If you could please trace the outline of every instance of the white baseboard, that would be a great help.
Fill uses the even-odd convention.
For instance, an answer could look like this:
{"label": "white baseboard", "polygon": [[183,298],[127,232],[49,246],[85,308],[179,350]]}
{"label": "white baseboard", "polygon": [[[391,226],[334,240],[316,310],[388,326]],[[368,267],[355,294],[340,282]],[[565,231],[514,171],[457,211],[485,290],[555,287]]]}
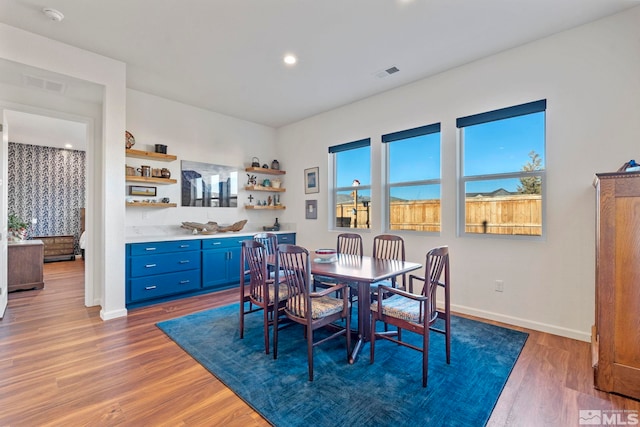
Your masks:
{"label": "white baseboard", "polygon": [[523,327],[534,330],[569,338],[587,342],[591,342],[591,331],[581,331],[553,325],[516,317],[508,316],[498,313],[491,312],[458,305],[452,305],[452,311],[495,321],[511,325]]}
{"label": "white baseboard", "polygon": [[127,310],[125,309],[113,310],[114,311],[105,312],[103,308],[100,312],[100,316],[103,321],[109,320],[121,317],[126,317],[127,315]]}

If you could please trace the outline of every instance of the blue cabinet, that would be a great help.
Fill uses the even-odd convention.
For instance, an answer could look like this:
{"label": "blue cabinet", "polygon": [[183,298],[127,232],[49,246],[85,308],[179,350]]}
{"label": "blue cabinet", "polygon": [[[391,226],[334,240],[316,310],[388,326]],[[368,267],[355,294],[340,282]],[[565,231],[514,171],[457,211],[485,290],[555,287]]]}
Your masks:
{"label": "blue cabinet", "polygon": [[127,306],[132,306],[142,302],[172,295],[181,294],[188,291],[199,290],[201,286],[201,264],[200,241],[174,241],[172,242],[153,242],[127,245],[126,269],[127,273],[126,298]]}
{"label": "blue cabinet", "polygon": [[202,239],[202,280],[204,288],[217,288],[226,287],[231,284],[238,284],[240,279],[241,241],[251,239],[251,235],[238,238]]}
{"label": "blue cabinet", "polygon": [[[240,277],[241,245],[243,240],[252,239],[251,235],[240,236],[127,244],[126,249],[126,306],[132,308],[178,298],[214,291],[239,285]],[[295,233],[278,233],[278,243],[295,244]]]}
{"label": "blue cabinet", "polygon": [[278,234],[277,236],[279,245],[280,244],[295,244],[296,240],[295,238],[296,234],[294,233],[284,233],[282,234]]}

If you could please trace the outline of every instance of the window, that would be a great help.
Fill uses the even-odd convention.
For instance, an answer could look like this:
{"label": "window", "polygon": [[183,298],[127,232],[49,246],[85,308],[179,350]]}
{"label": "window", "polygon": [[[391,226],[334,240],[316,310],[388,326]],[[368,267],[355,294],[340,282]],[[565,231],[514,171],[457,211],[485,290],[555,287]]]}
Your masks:
{"label": "window", "polygon": [[440,123],[388,134],[382,136],[382,142],[386,143],[387,167],[387,191],[386,195],[387,207],[387,230],[411,230],[416,231],[439,232],[441,223],[440,192],[441,165],[440,146]]}
{"label": "window", "polygon": [[545,189],[545,120],[546,100],[529,103],[457,119],[457,126],[460,130],[461,162],[459,220],[461,234],[479,234],[543,236],[543,208]]}
{"label": "window", "polygon": [[334,227],[339,228],[370,228],[371,214],[371,195],[370,138],[330,147],[329,152],[333,165],[334,176],[333,197],[333,204],[335,208],[335,218]]}

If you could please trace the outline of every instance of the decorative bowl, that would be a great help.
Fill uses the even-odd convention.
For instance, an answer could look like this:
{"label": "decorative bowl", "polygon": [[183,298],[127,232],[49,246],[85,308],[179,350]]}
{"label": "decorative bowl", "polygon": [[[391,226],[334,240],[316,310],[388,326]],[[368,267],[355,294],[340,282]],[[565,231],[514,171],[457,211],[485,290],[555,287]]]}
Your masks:
{"label": "decorative bowl", "polygon": [[335,249],[316,249],[315,252],[316,256],[322,260],[327,260],[331,259],[335,257],[337,253]]}

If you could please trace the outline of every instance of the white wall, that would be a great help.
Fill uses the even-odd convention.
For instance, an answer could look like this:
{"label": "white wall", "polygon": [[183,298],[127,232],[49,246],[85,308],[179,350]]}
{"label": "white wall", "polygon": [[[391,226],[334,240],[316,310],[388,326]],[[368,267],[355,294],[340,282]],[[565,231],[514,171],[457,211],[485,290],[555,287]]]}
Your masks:
{"label": "white wall", "polygon": [[[298,243],[311,248],[335,245],[336,233],[327,233],[327,220],[324,215],[316,220],[304,220],[304,199],[318,199],[319,213],[328,212],[327,198],[328,146],[372,137],[373,195],[381,193],[381,152],[380,135],[436,122],[442,122],[442,231],[439,237],[405,234],[409,260],[423,263],[427,249],[439,245],[450,245],[454,310],[588,341],[594,316],[595,200],[592,182],[594,173],[614,171],[627,160],[640,157],[640,6],[628,11],[449,71],[438,75],[279,129],[277,135],[280,156],[289,173],[288,192],[289,207],[284,219],[298,223]],[[485,237],[458,237],[456,231],[456,188],[457,143],[456,118],[523,103],[547,98],[547,129],[546,162],[547,167],[546,242]],[[303,169],[320,166],[320,194],[305,195],[302,181]],[[370,248],[373,236],[383,231],[379,212],[373,212],[372,230],[364,236],[366,247]],[[504,293],[493,291],[495,279],[504,280]]]}
{"label": "white wall", "polygon": [[4,24],[0,24],[0,58],[94,83],[104,87],[101,134],[97,136],[93,147],[88,151],[89,163],[94,173],[88,179],[88,190],[87,229],[90,234],[88,255],[93,258],[89,263],[87,278],[95,286],[96,302],[102,305],[101,318],[108,319],[126,315],[124,284],[124,200],[122,196],[124,153],[122,148],[125,125],[125,64],[114,60],[33,34]]}
{"label": "white wall", "polygon": [[[156,209],[130,207],[126,208],[126,222],[129,234],[155,232],[146,228],[157,226],[164,227],[173,225],[177,227],[184,221],[205,222],[214,221],[222,225],[232,223],[242,219],[249,219],[245,229],[256,228],[273,224],[277,211],[249,211],[243,208],[248,195],[243,189],[239,193],[238,208],[180,207],[180,161],[185,160],[230,166],[240,168],[239,185],[243,188],[247,181],[245,167],[250,166],[252,157],[256,156],[264,163],[270,163],[276,157],[275,132],[273,128],[234,118],[129,89],[127,93],[127,130],[134,135],[136,142],[134,149],[154,151],[155,144],[166,144],[168,153],[176,155],[179,160],[172,162],[152,162],[131,158],[126,159],[127,164],[138,167],[143,164],[148,164],[155,168],[167,167],[171,172],[171,177],[179,180],[177,185],[157,185],[157,198],[169,197],[171,202],[178,202],[178,208]],[[281,200],[286,200],[286,192]]]}

